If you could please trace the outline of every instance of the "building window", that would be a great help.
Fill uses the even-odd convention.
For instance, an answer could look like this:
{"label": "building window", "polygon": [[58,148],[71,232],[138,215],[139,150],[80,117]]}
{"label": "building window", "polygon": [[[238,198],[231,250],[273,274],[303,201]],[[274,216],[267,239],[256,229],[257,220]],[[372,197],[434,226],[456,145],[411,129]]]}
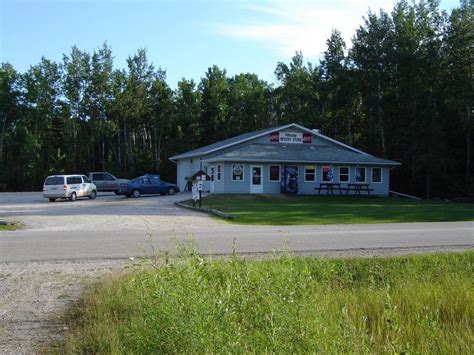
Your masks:
{"label": "building window", "polygon": [[217,165],[216,170],[217,168],[216,174],[217,172],[216,176],[217,175],[216,177],[217,181],[221,181],[221,177],[222,173],[221,169],[221,165],[219,165],[221,164]]}
{"label": "building window", "polygon": [[376,167],[372,168],[372,182],[375,183],[381,183],[382,181],[382,169],[379,167]]}
{"label": "building window", "polygon": [[322,169],[322,181],[325,182],[332,182],[334,178],[334,175],[332,166],[323,166]]}
{"label": "building window", "polygon": [[315,166],[305,166],[305,182],[315,182],[316,170]]}
{"label": "building window", "polygon": [[244,179],[244,165],[242,164],[232,164],[232,181],[243,181]]}
{"label": "building window", "polygon": [[355,180],[356,182],[361,183],[366,182],[366,168],[364,167],[356,167],[355,172],[356,170],[355,176]]}
{"label": "building window", "polygon": [[269,168],[269,181],[272,182],[280,182],[280,166],[278,165],[270,165]]}
{"label": "building window", "polygon": [[349,167],[339,167],[339,182],[348,182],[350,181],[349,174]]}
{"label": "building window", "polygon": [[210,180],[213,181],[214,181],[214,174],[215,170],[214,166],[211,166],[210,169]]}

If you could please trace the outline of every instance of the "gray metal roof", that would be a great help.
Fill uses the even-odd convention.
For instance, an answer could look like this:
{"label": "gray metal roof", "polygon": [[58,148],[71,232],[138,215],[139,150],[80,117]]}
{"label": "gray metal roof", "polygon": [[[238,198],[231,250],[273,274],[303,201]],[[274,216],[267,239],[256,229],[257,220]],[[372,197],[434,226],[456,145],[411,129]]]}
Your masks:
{"label": "gray metal roof", "polygon": [[172,160],[176,160],[207,154],[209,153],[231,145],[249,140],[265,134],[292,126],[294,124],[289,124],[282,126],[269,128],[257,131],[247,133],[224,140],[210,145],[198,148],[170,158]]}
{"label": "gray metal roof", "polygon": [[285,145],[277,144],[251,144],[204,161],[213,162],[233,161],[238,162],[283,162],[306,163],[326,163],[349,164],[386,165],[400,165],[400,163],[395,161],[380,158],[369,155],[358,153],[354,151],[340,147],[324,145],[316,146],[312,146],[300,144],[289,144]]}

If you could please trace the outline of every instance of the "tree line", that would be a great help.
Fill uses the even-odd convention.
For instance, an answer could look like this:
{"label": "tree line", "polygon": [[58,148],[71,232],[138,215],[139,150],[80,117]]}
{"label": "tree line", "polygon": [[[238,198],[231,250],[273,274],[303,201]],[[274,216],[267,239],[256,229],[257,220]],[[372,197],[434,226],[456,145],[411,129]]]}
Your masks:
{"label": "tree line", "polygon": [[277,85],[269,84],[250,72],[231,76],[216,65],[210,67],[198,83],[184,78],[172,90],[166,81],[166,71],[154,66],[143,48],[128,58],[126,68],[114,70],[112,49],[105,43],[90,54],[75,47],[58,62],[43,58],[24,73],[17,72],[11,64],[2,62],[0,76],[0,190],[38,190],[47,174],[70,173],[103,170],[125,177],[133,177],[146,172],[157,172],[170,181],[175,178],[175,165],[168,158],[179,153],[246,132],[294,122],[310,128],[319,128],[324,134],[377,156],[400,161],[403,165],[392,170],[392,187],[396,190],[425,197],[474,194],[472,171],[472,121],[474,50],[473,6],[470,1],[461,1],[460,6],[449,13],[440,10],[437,1],[411,3],[400,0],[391,12],[368,12],[352,39],[349,49],[338,30],[333,30],[321,59],[318,63],[306,62],[300,51],[287,63],[277,63],[275,70]]}

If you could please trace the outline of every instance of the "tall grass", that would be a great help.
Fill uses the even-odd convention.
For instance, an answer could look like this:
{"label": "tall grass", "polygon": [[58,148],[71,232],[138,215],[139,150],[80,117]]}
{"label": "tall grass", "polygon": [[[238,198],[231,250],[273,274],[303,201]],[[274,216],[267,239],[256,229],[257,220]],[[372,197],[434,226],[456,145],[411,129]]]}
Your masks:
{"label": "tall grass", "polygon": [[76,308],[67,316],[70,330],[60,351],[71,353],[258,353],[275,352],[279,353],[400,352],[429,353],[472,353],[474,349],[474,251],[464,253],[379,259],[330,259],[287,256],[258,261],[232,257],[229,261],[219,260],[211,261],[195,255],[182,259],[167,260],[159,267],[143,267],[131,273],[108,279],[88,291]]}

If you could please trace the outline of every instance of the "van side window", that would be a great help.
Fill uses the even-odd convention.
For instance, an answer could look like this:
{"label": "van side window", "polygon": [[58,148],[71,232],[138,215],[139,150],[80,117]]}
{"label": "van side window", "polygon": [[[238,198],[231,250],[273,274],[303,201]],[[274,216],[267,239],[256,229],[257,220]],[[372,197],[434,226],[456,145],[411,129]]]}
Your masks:
{"label": "van side window", "polygon": [[95,181],[99,181],[104,180],[104,176],[103,175],[105,174],[96,173],[94,174],[92,174],[92,179]]}
{"label": "van side window", "polygon": [[80,176],[73,176],[71,177],[67,177],[67,184],[81,184],[82,182],[82,180]]}
{"label": "van side window", "polygon": [[116,180],[109,174],[102,174],[103,176],[103,180],[112,181]]}

